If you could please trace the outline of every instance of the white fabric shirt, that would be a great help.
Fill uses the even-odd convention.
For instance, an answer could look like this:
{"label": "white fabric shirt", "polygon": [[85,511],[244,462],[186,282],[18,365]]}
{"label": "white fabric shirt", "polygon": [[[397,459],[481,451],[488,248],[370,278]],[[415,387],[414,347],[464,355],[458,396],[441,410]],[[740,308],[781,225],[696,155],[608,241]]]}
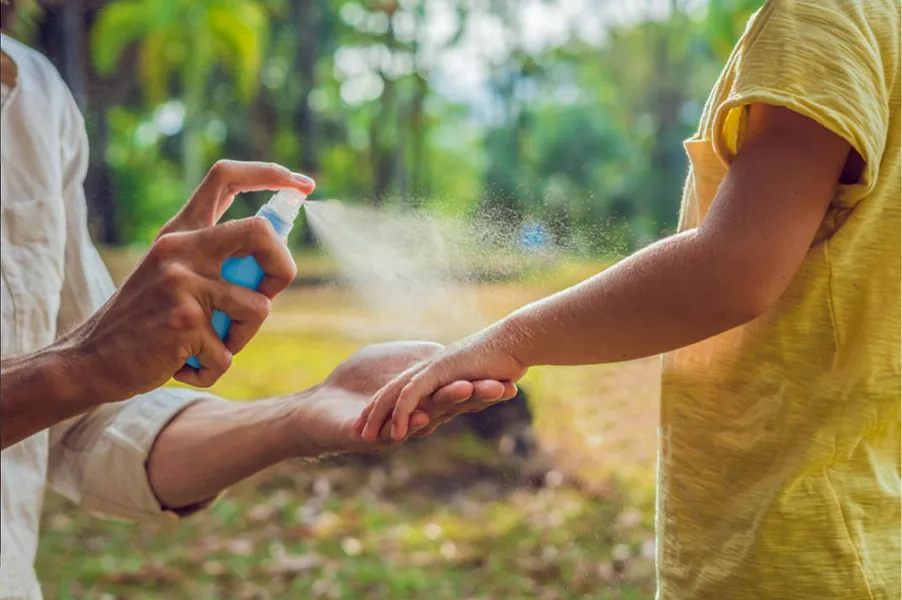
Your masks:
{"label": "white fabric shirt", "polygon": [[[18,67],[18,85],[2,95],[0,149],[0,288],[2,312],[1,356],[22,355],[47,346],[92,315],[116,291],[109,274],[92,243],[87,228],[83,182],[88,162],[88,144],[82,116],[59,74],[44,57],[12,39],[2,35],[2,49]],[[42,598],[33,566],[37,546],[42,498],[46,484],[94,513],[138,521],[178,517],[162,509],[147,480],[146,460],[159,431],[184,407],[210,395],[180,389],[160,389],[123,403],[106,405],[34,435],[0,452],[0,600],[36,600]]]}

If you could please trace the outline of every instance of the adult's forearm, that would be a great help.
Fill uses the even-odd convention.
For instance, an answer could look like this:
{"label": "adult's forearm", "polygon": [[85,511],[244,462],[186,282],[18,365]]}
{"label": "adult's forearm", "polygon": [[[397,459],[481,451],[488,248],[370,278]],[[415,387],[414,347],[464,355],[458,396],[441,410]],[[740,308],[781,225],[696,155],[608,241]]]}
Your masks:
{"label": "adult's forearm", "polygon": [[86,365],[83,354],[77,349],[64,343],[58,343],[34,353],[0,360],[0,447],[4,449],[36,433],[106,402],[113,402],[119,398],[106,399],[91,389],[91,384],[99,374],[91,373],[91,368]]}
{"label": "adult's forearm", "polygon": [[696,229],[661,241],[580,284],[518,310],[497,326],[495,335],[524,366],[596,364],[631,360],[664,353],[702,340],[739,325],[757,316],[764,308],[762,300],[750,291],[744,273],[731,273],[730,258],[718,255],[715,244],[707,242]]}
{"label": "adult's forearm", "polygon": [[151,452],[148,464],[148,473],[150,484],[161,504],[170,509],[184,508],[208,500],[234,484],[289,457],[302,455],[303,440],[298,438],[299,432],[291,430],[290,420],[296,404],[287,397],[246,403],[218,401],[201,402],[186,409],[161,432]]}

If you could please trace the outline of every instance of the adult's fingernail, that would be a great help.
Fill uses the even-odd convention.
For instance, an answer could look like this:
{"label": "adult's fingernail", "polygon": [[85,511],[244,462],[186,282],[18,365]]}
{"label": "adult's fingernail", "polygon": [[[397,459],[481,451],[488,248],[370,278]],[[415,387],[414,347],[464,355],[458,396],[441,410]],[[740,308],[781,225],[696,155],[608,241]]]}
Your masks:
{"label": "adult's fingernail", "polygon": [[311,188],[315,187],[315,181],[311,178],[303,174],[297,173],[292,173],[293,178],[300,183],[311,187]]}

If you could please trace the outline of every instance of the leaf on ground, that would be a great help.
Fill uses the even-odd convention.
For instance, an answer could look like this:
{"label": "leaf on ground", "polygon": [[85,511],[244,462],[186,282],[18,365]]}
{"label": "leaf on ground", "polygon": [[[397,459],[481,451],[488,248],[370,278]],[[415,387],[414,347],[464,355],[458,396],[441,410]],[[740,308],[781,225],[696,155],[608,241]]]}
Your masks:
{"label": "leaf on ground", "polygon": [[143,564],[140,569],[133,571],[123,571],[108,573],[103,578],[104,582],[111,585],[174,585],[180,583],[184,577],[183,573],[156,563],[149,562]]}

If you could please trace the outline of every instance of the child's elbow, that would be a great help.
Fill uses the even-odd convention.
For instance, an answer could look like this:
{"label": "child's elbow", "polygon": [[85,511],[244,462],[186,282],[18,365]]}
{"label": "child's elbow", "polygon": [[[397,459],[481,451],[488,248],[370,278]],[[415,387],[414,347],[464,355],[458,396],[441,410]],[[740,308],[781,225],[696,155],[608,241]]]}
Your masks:
{"label": "child's elbow", "polygon": [[777,278],[766,276],[758,276],[753,272],[746,271],[734,274],[725,294],[729,298],[728,303],[734,326],[742,325],[758,318],[773,309],[785,290],[785,284]]}

